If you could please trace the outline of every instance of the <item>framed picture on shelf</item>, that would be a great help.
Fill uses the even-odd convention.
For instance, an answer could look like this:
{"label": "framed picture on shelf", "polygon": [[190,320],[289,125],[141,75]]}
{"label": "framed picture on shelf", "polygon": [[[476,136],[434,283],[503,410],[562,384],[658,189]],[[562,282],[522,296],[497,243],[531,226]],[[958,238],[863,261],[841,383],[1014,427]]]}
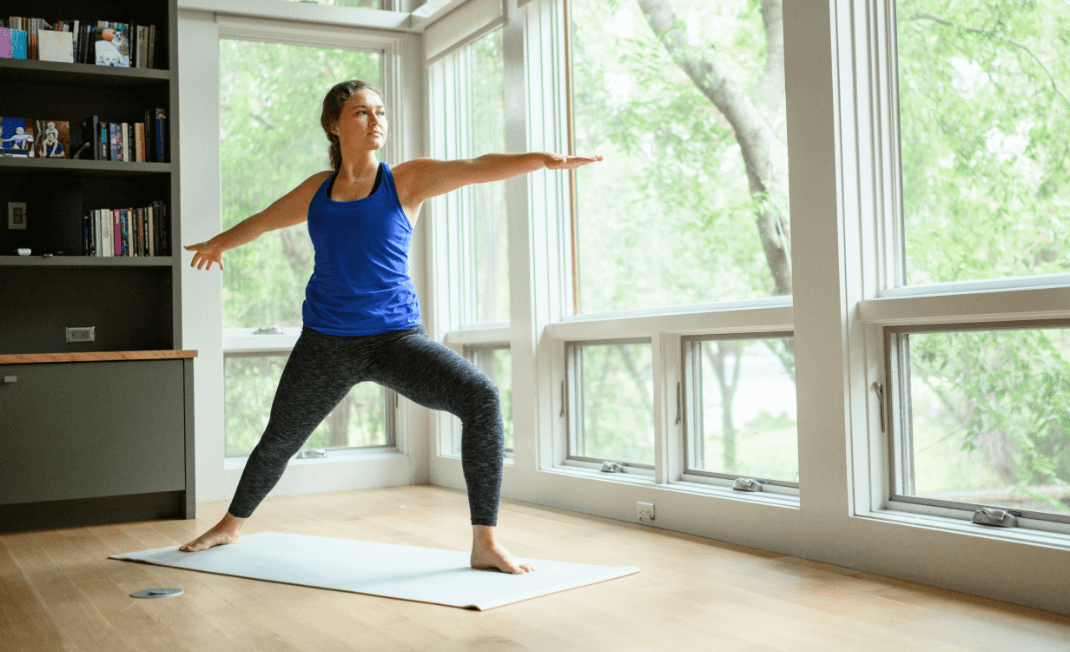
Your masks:
{"label": "framed picture on shelf", "polygon": [[36,120],[35,125],[38,136],[36,143],[37,156],[43,158],[68,158],[69,138],[69,123],[66,121]]}
{"label": "framed picture on shelf", "polygon": [[33,157],[35,153],[34,123],[30,119],[11,117],[0,117],[0,155],[4,156],[25,157]]}
{"label": "framed picture on shelf", "polygon": [[129,40],[126,30],[111,28],[94,27],[92,41],[94,49],[94,63],[101,66],[130,67],[130,55]]}

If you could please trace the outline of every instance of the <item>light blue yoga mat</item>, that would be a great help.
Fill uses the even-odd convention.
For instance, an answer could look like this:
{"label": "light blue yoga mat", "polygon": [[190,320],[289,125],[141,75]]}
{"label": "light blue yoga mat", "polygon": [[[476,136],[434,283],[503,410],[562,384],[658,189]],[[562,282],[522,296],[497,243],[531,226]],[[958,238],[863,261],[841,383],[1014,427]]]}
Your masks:
{"label": "light blue yoga mat", "polygon": [[237,543],[217,546],[199,552],[180,552],[176,546],[108,556],[113,559],[135,561],[170,567],[417,601],[470,609],[484,610],[561,591],[638,573],[635,566],[611,567],[515,557],[518,561],[534,565],[535,571],[517,575],[491,570],[477,570],[470,567],[470,552],[437,549],[288,533],[260,532],[241,537]]}

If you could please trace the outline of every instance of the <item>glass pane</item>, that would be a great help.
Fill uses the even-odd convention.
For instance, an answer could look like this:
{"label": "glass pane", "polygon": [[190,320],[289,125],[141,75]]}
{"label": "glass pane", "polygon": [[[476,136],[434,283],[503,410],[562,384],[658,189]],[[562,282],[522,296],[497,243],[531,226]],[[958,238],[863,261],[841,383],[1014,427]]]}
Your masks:
{"label": "glass pane", "polygon": [[469,357],[480,370],[498,387],[504,428],[504,446],[507,452],[513,450],[513,432],[511,390],[511,356],[509,348],[494,348],[492,349],[474,349],[469,352]]}
{"label": "glass pane", "polygon": [[1070,515],[1070,329],[1028,330],[914,334],[908,336],[909,349],[911,435],[914,466],[914,493],[908,495],[1057,514]]}
{"label": "glass pane", "polygon": [[[271,407],[288,355],[277,354],[258,356],[224,356],[225,410],[225,448],[227,457],[247,456],[259,441],[268,423]],[[301,449],[333,449],[391,445],[387,431],[385,389],[373,383],[360,383],[352,388],[347,396],[312,433]]]}
{"label": "glass pane", "polygon": [[1065,223],[1070,200],[1070,104],[1066,88],[1070,81],[1070,5],[1064,0],[1007,3],[991,1],[958,3],[947,0],[900,0],[897,7],[905,250],[905,283],[920,284],[1070,272],[1070,220]]}
{"label": "glass pane", "polygon": [[[783,70],[780,20],[772,28],[773,47],[768,46],[759,3],[746,1],[672,0],[669,24],[680,21],[668,38],[675,45],[667,46],[658,39],[640,3],[615,0],[576,0],[572,1],[572,60],[575,148],[577,155],[603,155],[605,160],[577,169],[579,312],[586,313],[759,298],[791,293],[789,216]],[[676,64],[667,47],[678,55],[682,47],[696,65],[717,64],[698,84]],[[767,49],[774,56],[767,66]]]}
{"label": "glass pane", "polygon": [[[316,172],[330,169],[327,154],[328,142],[319,123],[324,95],[337,82],[355,78],[379,85],[381,56],[376,53],[224,39],[220,39],[221,154],[223,231],[262,210]],[[313,249],[305,223],[263,234],[256,240],[224,253],[223,288],[223,328],[254,328],[264,325],[301,326],[305,288],[313,270]]]}
{"label": "glass pane", "polygon": [[580,418],[577,424],[580,430],[575,435],[576,448],[570,455],[654,465],[653,393],[652,378],[652,349],[649,343],[632,344],[586,345],[579,347],[578,366],[578,379],[581,386],[576,390]]}
{"label": "glass pane", "polygon": [[312,3],[323,5],[351,7],[358,7],[374,9],[382,9],[380,0],[286,0],[284,1]]}
{"label": "glass pane", "polygon": [[[475,300],[478,322],[508,321],[510,317],[508,251],[508,236],[504,181],[470,185],[473,196],[470,227],[474,246]],[[472,103],[471,128],[474,141],[473,156],[505,152],[504,105],[502,58],[502,30],[498,29],[470,44]]]}
{"label": "glass pane", "polygon": [[691,433],[702,436],[701,455],[696,461],[695,469],[757,478],[799,482],[796,394],[793,343],[791,339],[763,340],[729,340],[694,342],[691,355],[699,356],[695,386],[701,391],[689,393],[699,400],[699,423],[689,425]]}

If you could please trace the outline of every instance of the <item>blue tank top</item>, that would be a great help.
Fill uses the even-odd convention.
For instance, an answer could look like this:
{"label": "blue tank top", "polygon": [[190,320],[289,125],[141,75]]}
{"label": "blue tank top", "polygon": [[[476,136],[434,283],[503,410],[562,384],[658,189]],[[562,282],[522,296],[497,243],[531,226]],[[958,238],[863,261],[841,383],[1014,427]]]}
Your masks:
{"label": "blue tank top", "polygon": [[302,312],[304,325],[327,334],[347,336],[362,336],[410,328],[421,324],[417,295],[409,274],[408,257],[412,233],[412,225],[401,207],[389,166],[381,162],[381,181],[368,197],[352,201],[335,201],[329,197],[337,171],[324,181],[309,204],[307,224],[315,252],[314,271],[308,283]]}

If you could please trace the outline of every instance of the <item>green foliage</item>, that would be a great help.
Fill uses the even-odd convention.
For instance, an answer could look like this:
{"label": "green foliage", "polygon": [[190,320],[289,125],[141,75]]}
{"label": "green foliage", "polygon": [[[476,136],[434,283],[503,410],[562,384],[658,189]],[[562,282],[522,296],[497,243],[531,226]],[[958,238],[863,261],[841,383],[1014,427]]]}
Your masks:
{"label": "green foliage", "polygon": [[613,460],[654,464],[653,435],[653,418],[652,355],[650,343],[590,345],[581,347],[578,373],[581,384],[578,407],[582,416],[580,425],[582,433],[578,441],[579,450],[572,449],[570,454]]}
{"label": "green foliage", "polygon": [[[974,331],[909,335],[911,389],[915,438],[931,438],[931,433],[950,432],[945,438],[958,437],[956,446],[971,463],[960,470],[961,475],[938,484],[923,476],[916,479],[918,493],[984,488],[995,485],[1006,494],[1027,494],[1050,510],[1070,513],[1070,505],[1060,503],[1051,495],[1037,492],[1029,486],[1070,485],[1070,391],[1065,380],[1070,377],[1070,329],[1035,329],[1007,331]],[[923,463],[926,451],[940,441],[925,447],[915,445],[915,459]],[[926,394],[934,395],[938,402],[926,401]]]}
{"label": "green foliage", "polygon": [[[577,169],[580,310],[585,313],[756,298],[772,295],[773,283],[754,223],[755,215],[742,158],[728,122],[669,57],[634,2],[611,3],[606,0],[580,0],[573,3],[573,57],[576,154],[604,154],[604,162]],[[672,3],[685,29],[691,24],[694,38],[728,57],[725,66],[739,77],[742,87],[752,89],[764,67],[765,39],[760,12],[739,3],[706,3],[691,0]]]}
{"label": "green foliage", "polygon": [[906,245],[906,280],[913,284],[1070,272],[1070,226],[1065,212],[1070,203],[1070,104],[1061,89],[1070,85],[1070,8],[1058,0],[1032,2],[981,0],[943,0],[938,2],[909,0],[897,3],[900,105],[902,130],[903,190]]}

